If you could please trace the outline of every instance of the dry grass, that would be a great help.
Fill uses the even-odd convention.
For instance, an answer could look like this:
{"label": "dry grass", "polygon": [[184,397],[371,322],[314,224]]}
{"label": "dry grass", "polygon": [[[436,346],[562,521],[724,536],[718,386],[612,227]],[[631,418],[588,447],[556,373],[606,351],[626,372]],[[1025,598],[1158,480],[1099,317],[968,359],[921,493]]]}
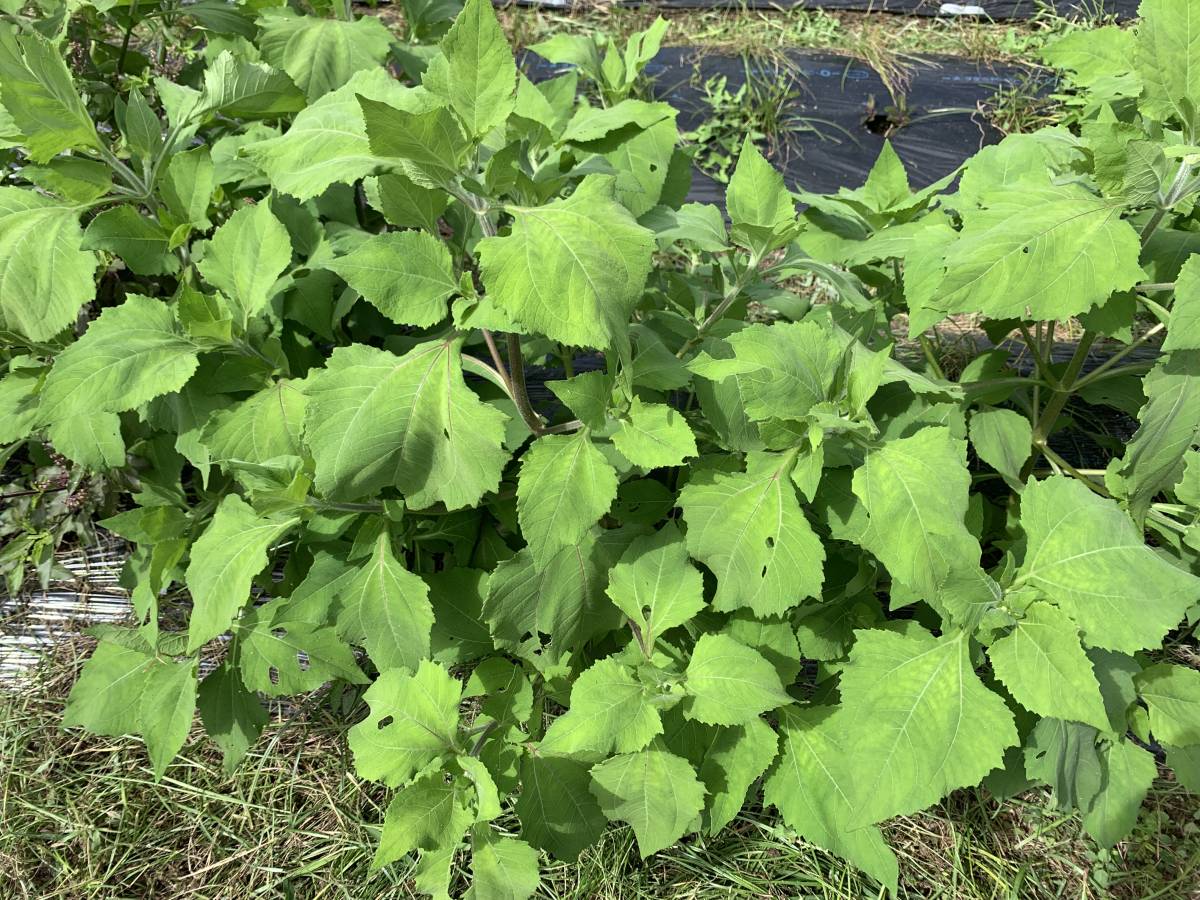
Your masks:
{"label": "dry grass", "polygon": [[[25,690],[0,696],[0,820],[0,880],[6,900],[113,900],[119,898],[242,900],[252,898],[407,898],[415,896],[405,864],[372,873],[368,869],[388,792],[354,776],[345,748],[343,719],[319,696],[291,717],[278,710],[256,750],[232,777],[222,774],[218,755],[197,730],[162,782],[154,784],[141,743],[133,739],[92,737],[60,729],[62,703],[87,642],[66,643]],[[902,898],[943,898],[947,900],[1092,898],[1184,900],[1195,896],[1200,869],[1200,810],[1195,798],[1165,779],[1155,786],[1134,837],[1106,855],[1081,836],[1077,818],[1052,811],[1041,791],[999,805],[978,791],[962,791],[927,813],[894,821],[885,828],[901,860]],[[715,839],[692,837],[648,860],[639,860],[628,828],[614,828],[575,865],[546,862],[541,897],[559,900],[697,898],[879,898],[879,888],[839,860],[796,838],[768,812],[752,807]],[[466,887],[467,872],[459,871],[459,889]],[[511,815],[500,826],[516,828]]]}

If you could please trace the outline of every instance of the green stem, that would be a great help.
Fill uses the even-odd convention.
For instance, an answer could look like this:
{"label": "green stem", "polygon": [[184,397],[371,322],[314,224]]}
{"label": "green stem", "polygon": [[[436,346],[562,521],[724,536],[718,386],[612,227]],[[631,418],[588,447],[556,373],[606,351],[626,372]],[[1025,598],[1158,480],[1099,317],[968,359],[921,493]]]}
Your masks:
{"label": "green stem", "polygon": [[1074,467],[1049,447],[1041,447],[1042,454],[1051,462],[1073,477],[1082,482],[1093,491],[1102,496],[1109,497],[1111,493],[1101,484],[1097,484],[1087,472],[1094,472],[1098,470],[1081,470]]}
{"label": "green stem", "polygon": [[926,361],[937,378],[941,380],[946,380],[946,377],[933,349],[932,343],[926,334],[920,334],[919,341]]}
{"label": "green stem", "polygon": [[136,23],[135,19],[138,8],[138,0],[133,0],[129,12],[129,24],[125,31],[116,65],[116,74],[118,79],[124,75],[124,65],[126,60],[132,33]]}
{"label": "green stem", "polygon": [[536,437],[546,433],[544,424],[533,408],[528,396],[520,336],[515,334],[507,334],[508,369],[513,398],[523,419]]}
{"label": "green stem", "polygon": [[756,270],[756,265],[747,267],[736,279],[718,304],[697,329],[696,334],[687,340],[677,352],[676,357],[682,359],[688,351],[701,342],[709,329],[722,318],[724,314],[737,298],[750,279],[751,274]]}
{"label": "green stem", "polygon": [[1026,325],[1022,323],[1019,327],[1023,340],[1034,361],[1036,369],[1048,386],[1054,384],[1049,360],[1043,355],[1040,342],[1031,333]]}
{"label": "green stem", "polygon": [[1142,283],[1134,286],[1134,290],[1139,293],[1149,293],[1165,291],[1171,291],[1175,289],[1176,282],[1161,282],[1157,283]]}
{"label": "green stem", "polygon": [[1160,323],[1151,328],[1142,336],[1128,345],[1080,380],[1075,386],[1075,391],[1097,380],[1123,359],[1139,347],[1145,344],[1165,328],[1165,323]]}
{"label": "green stem", "polygon": [[[1075,382],[1091,347],[1097,336],[1096,332],[1088,330],[1081,338],[1069,362],[1062,378],[1052,387],[1053,395],[1042,411],[1033,429],[1033,447],[1044,454],[1048,449],[1046,442],[1059,416],[1065,407],[1076,387]],[[1036,463],[1037,455],[1035,452],[1022,469],[1021,479],[1026,480]]]}

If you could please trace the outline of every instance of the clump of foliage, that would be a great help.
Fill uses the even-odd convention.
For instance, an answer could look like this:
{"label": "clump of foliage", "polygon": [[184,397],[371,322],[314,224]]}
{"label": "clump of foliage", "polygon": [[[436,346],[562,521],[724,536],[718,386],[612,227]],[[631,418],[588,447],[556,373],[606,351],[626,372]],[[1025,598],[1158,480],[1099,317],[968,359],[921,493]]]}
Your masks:
{"label": "clump of foliage", "polygon": [[[488,1],[470,0],[434,48],[402,47],[407,85],[382,65],[401,56],[373,19],[334,20],[254,3],[235,7],[253,32],[205,45],[182,80],[122,81],[115,128],[100,127],[52,41],[29,29],[0,31],[0,103],[20,167],[0,194],[0,323],[5,333],[0,439],[19,448],[47,442],[76,465],[127,486],[104,527],[138,545],[125,570],[139,622],[104,630],[67,704],[66,723],[103,734],[141,733],[159,776],[183,744],[195,711],[233,768],[263,728],[261,697],[299,695],[332,682],[363,701],[348,738],[358,775],[392,788],[375,864],[418,852],[417,887],[446,897],[455,856],[469,852],[473,898],[529,897],[537,888],[539,851],[570,861],[615,821],[629,824],[645,857],[695,832],[719,832],[758,794],[795,831],[895,889],[898,866],[877,825],[979,783],[1001,797],[1039,782],[1106,848],[1130,830],[1162,752],[1181,780],[1199,787],[1200,672],[1170,660],[1199,615],[1200,244],[1196,213],[1200,85],[1186,59],[1200,23],[1193,0],[1147,0],[1137,33],[1106,30],[1062,65],[1110,67],[1078,133],[1060,127],[1011,136],[938,183],[916,192],[888,147],[862,187],[822,198],[791,190],[748,140],[730,177],[726,209],[686,202],[689,169],[670,106],[629,96],[666,27],[660,22],[622,46],[564,35],[535,49],[568,70],[536,86],[521,75]],[[916,336],[952,315],[978,315],[996,335],[1021,334],[1038,366],[1018,376],[1004,348],[981,352],[954,381],[895,359],[892,321],[903,312]],[[1049,447],[1074,397],[1139,406],[1140,430],[1104,473],[1080,471]],[[526,365],[559,360],[552,407],[531,402]],[[1054,323],[1077,317],[1087,329],[1068,363],[1052,361]],[[813,306],[785,289],[789,279],[816,273],[837,297]],[[186,631],[159,629],[177,584],[191,597]],[[1127,363],[1131,350],[1166,334],[1155,364]],[[580,350],[602,352],[604,368],[573,373]],[[745,322],[748,301],[774,310],[771,324]],[[1119,346],[1100,367],[1085,368],[1094,346]],[[519,835],[495,825],[515,811]]]}

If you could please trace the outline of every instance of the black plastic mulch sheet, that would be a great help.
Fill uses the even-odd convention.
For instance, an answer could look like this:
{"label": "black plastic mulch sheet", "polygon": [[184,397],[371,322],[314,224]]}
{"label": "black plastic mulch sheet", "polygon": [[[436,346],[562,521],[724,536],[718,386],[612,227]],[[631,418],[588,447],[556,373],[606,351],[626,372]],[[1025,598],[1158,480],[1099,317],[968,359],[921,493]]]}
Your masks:
{"label": "black plastic mulch sheet", "polygon": [[[654,98],[670,102],[679,112],[678,124],[682,134],[713,118],[713,109],[705,100],[704,85],[708,79],[725,76],[727,92],[734,93],[746,80],[748,70],[754,79],[777,82],[787,78],[793,98],[784,112],[793,122],[777,141],[769,156],[790,186],[824,194],[861,185],[883,146],[888,138],[907,167],[913,188],[923,187],[950,173],[982,147],[1003,137],[979,111],[979,104],[989,102],[999,90],[1044,91],[1051,83],[1046,76],[1020,67],[979,64],[952,57],[930,59],[911,68],[906,85],[894,96],[877,72],[860,60],[831,53],[794,51],[786,65],[699,52],[693,48],[664,48],[646,68]],[[722,204],[725,186],[700,171],[694,172],[690,200]],[[533,80],[550,77],[566,68],[549,64],[528,53],[522,63]]]}
{"label": "black plastic mulch sheet", "polygon": [[949,17],[965,16],[995,21],[1030,19],[1049,11],[1070,18],[1104,16],[1113,16],[1120,20],[1135,19],[1140,0],[964,0],[960,2],[943,2],[939,0],[615,0],[496,0],[496,5],[534,6],[565,11],[578,11],[595,8],[651,6],[663,9],[748,9],[761,10],[794,8],[819,9],[833,11],[876,12],[928,17]]}

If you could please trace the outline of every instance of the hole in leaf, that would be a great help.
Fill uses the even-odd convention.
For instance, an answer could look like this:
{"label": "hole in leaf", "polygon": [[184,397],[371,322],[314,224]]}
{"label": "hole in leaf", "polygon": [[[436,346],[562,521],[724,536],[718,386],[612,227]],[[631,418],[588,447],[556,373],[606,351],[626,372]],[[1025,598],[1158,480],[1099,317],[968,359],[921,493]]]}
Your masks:
{"label": "hole in leaf", "polygon": [[297,653],[297,662],[298,666],[301,671],[307,671],[311,668],[311,663],[307,655],[303,653]]}
{"label": "hole in leaf", "polygon": [[276,667],[273,666],[268,669],[268,678],[273,685],[279,685],[279,673]]}
{"label": "hole in leaf", "polygon": [[767,536],[765,542],[768,549],[773,549],[775,545],[775,539],[771,536]]}
{"label": "hole in leaf", "polygon": [[388,715],[379,720],[377,728],[381,730],[385,728],[389,725],[394,721],[394,716]]}
{"label": "hole in leaf", "polygon": [[658,165],[655,163],[650,163],[648,167],[651,173],[658,171]]}
{"label": "hole in leaf", "polygon": [[764,565],[761,572],[761,577],[765,579],[767,575],[768,567]]}

